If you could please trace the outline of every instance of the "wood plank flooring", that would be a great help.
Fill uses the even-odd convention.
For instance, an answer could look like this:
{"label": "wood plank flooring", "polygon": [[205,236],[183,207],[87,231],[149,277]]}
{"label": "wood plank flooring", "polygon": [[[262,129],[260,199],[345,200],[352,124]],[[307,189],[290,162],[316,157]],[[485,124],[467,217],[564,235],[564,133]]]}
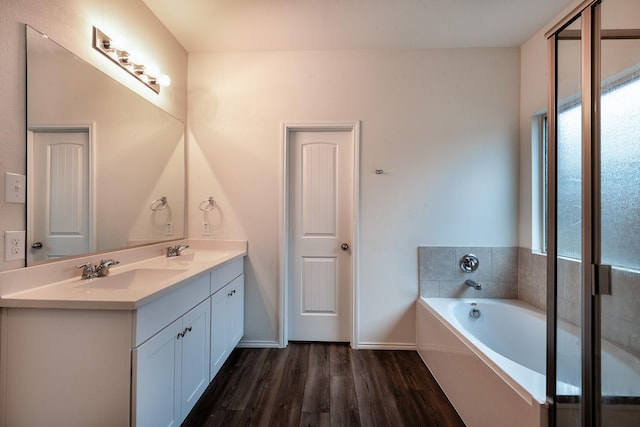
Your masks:
{"label": "wood plank flooring", "polygon": [[438,426],[454,427],[465,426],[416,352],[406,351],[353,350],[346,344],[304,343],[290,343],[286,349],[235,349],[182,425],[186,427],[215,426]]}

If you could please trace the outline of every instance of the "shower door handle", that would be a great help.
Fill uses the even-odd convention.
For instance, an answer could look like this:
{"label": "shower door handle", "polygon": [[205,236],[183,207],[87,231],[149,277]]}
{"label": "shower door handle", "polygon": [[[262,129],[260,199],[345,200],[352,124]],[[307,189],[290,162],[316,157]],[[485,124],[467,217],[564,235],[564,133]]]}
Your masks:
{"label": "shower door handle", "polygon": [[597,264],[592,264],[592,295],[612,295],[611,278],[611,265]]}

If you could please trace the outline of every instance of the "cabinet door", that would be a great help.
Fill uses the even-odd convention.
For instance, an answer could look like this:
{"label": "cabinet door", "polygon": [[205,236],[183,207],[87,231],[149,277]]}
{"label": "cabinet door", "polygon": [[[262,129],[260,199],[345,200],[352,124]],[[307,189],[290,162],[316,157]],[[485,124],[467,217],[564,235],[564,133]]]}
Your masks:
{"label": "cabinet door", "polygon": [[180,374],[181,389],[180,393],[181,402],[182,420],[186,417],[208,385],[210,379],[209,375],[210,363],[210,334],[209,330],[210,324],[210,304],[208,298],[183,316],[182,321],[183,335],[180,340],[182,353]]}
{"label": "cabinet door", "polygon": [[177,320],[168,326],[146,342],[133,350],[134,374],[133,395],[133,425],[140,427],[178,426],[181,420],[180,403],[176,392],[177,386],[176,382],[175,369],[181,356],[179,350],[180,344],[177,338],[182,329],[182,320]]}
{"label": "cabinet door", "polygon": [[213,378],[225,361],[229,354],[228,319],[228,302],[229,294],[228,285],[211,296],[211,354],[210,379],[214,379]]}
{"label": "cabinet door", "polygon": [[229,284],[231,297],[229,297],[228,304],[229,334],[229,351],[232,351],[241,339],[244,333],[244,275],[240,275]]}

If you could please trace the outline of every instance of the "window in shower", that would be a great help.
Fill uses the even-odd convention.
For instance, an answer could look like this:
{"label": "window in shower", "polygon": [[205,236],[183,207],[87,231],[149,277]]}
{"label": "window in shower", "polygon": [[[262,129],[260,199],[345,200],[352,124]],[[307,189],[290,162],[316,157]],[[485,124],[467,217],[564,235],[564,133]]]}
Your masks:
{"label": "window in shower", "polygon": [[[640,186],[640,97],[640,71],[636,70],[602,86],[601,108],[602,172],[602,263],[640,270],[640,263],[637,256],[640,251],[640,194],[637,190]],[[563,140],[558,156],[564,159],[558,170],[558,200],[562,201],[558,207],[558,256],[580,259],[581,243],[581,194],[580,190],[581,180],[581,102],[569,100],[562,105],[558,114],[558,138]],[[541,162],[534,170],[540,171],[542,177],[539,191],[543,193],[539,200],[546,200],[547,185],[546,180],[547,123],[545,114],[537,118],[538,128],[535,136],[539,138],[542,152],[537,160]],[[546,236],[546,208],[538,217],[538,221],[543,236]],[[546,253],[546,242],[542,239],[541,249]]]}

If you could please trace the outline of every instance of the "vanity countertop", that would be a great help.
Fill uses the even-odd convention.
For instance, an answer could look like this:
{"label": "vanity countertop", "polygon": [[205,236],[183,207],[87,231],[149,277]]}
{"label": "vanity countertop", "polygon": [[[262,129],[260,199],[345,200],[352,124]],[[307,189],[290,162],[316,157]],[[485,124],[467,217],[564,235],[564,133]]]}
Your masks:
{"label": "vanity countertop", "polygon": [[186,249],[181,256],[174,257],[158,256],[127,264],[112,267],[108,276],[83,280],[79,276],[3,295],[0,298],[0,307],[75,309],[134,310],[189,282],[193,278],[246,255],[246,250],[238,249],[212,250]]}

